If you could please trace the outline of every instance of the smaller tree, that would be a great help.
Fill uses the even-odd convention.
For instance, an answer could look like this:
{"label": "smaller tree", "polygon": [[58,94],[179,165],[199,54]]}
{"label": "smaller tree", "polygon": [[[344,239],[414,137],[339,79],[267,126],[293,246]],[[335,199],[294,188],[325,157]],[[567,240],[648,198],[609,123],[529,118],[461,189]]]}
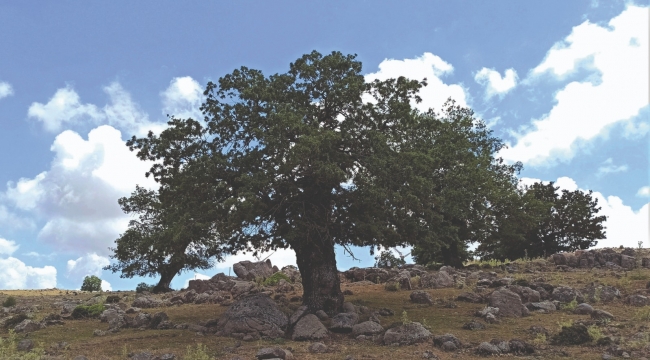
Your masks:
{"label": "smaller tree", "polygon": [[92,276],[86,276],[83,281],[81,288],[82,291],[87,291],[91,292],[96,291],[100,291],[102,290],[101,285],[101,279],[94,275],[90,275]]}
{"label": "smaller tree", "polygon": [[375,257],[376,262],[374,267],[381,268],[392,268],[401,266],[406,263],[404,259],[396,256],[390,251],[382,251],[381,254]]}

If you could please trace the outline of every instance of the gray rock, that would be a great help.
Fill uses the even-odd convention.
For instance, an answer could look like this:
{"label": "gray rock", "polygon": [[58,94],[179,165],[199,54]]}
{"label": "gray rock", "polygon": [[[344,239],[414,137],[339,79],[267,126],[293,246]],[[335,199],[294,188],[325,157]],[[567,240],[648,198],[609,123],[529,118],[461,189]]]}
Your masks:
{"label": "gray rock", "polygon": [[167,353],[160,356],[159,355],[159,360],[175,360],[176,358],[175,354],[171,353]]}
{"label": "gray rock", "polygon": [[422,290],[415,290],[410,294],[410,298],[411,302],[431,305],[433,304],[433,300],[429,292]]}
{"label": "gray rock", "polygon": [[24,340],[20,340],[17,345],[16,348],[18,351],[23,351],[27,352],[33,349],[34,347],[34,341],[31,339],[22,339]]}
{"label": "gray rock", "polygon": [[509,352],[512,353],[519,355],[522,354],[531,354],[535,352],[535,348],[533,345],[529,344],[522,340],[516,339],[511,339],[508,344],[509,344]]}
{"label": "gray rock", "polygon": [[133,301],[133,302],[131,306],[133,307],[140,308],[152,308],[164,306],[162,301],[155,298],[150,297],[146,296],[142,296],[137,298]]}
{"label": "gray rock", "polygon": [[309,313],[309,311],[308,306],[304,305],[301,305],[289,318],[289,326],[293,326],[304,316]]}
{"label": "gray rock", "polygon": [[28,319],[26,319],[14,327],[15,332],[19,333],[26,332],[24,333],[29,333],[35,331],[45,328],[45,325],[40,322],[33,321]]}
{"label": "gray rock", "polygon": [[592,285],[581,289],[581,293],[582,293],[585,300],[591,302],[600,302],[607,303],[617,299],[621,297],[620,291],[616,288],[612,286],[596,285]]}
{"label": "gray rock", "polygon": [[486,356],[497,355],[501,353],[501,352],[497,346],[492,344],[488,342],[482,342],[476,349],[476,353],[480,355]]}
{"label": "gray rock", "polygon": [[160,325],[168,321],[169,319],[166,313],[164,312],[157,312],[151,316],[151,320],[149,324],[150,329],[151,328],[160,328]]}
{"label": "gray rock", "polygon": [[556,300],[562,303],[567,303],[571,302],[575,300],[579,303],[584,302],[584,298],[582,294],[579,290],[570,287],[564,286],[560,286],[553,289],[552,296],[552,300]]}
{"label": "gray rock", "polygon": [[634,256],[622,255],[621,256],[621,267],[627,270],[631,270],[635,268],[636,268],[636,260]]}
{"label": "gray rock", "polygon": [[308,350],[311,353],[325,353],[328,351],[328,347],[324,344],[320,342],[316,342],[309,345]]}
{"label": "gray rock", "polygon": [[132,354],[129,358],[132,360],[152,360],[154,359],[154,355],[150,352],[145,352],[140,352]]}
{"label": "gray rock", "polygon": [[287,265],[282,268],[281,271],[283,274],[287,275],[293,283],[301,282],[301,275],[299,271],[296,267],[291,265]]}
{"label": "gray rock", "polygon": [[297,341],[316,340],[320,340],[324,338],[329,334],[326,328],[319,320],[315,315],[311,314],[307,314],[298,321],[294,327],[292,336],[292,340]]}
{"label": "gray rock", "polygon": [[348,302],[344,302],[342,305],[342,312],[345,313],[357,313],[355,306],[352,303]]}
{"label": "gray rock", "polygon": [[436,273],[429,273],[421,276],[420,283],[421,288],[445,288],[454,286],[454,281],[452,277],[448,273],[443,271],[440,271]]}
{"label": "gray rock", "polygon": [[458,349],[454,342],[450,341],[447,341],[443,343],[441,347],[442,349],[443,350],[448,352],[455,351]]}
{"label": "gray rock", "polygon": [[109,329],[121,329],[127,326],[127,322],[125,318],[125,314],[122,310],[112,309],[104,310],[100,316],[100,322],[109,322]]}
{"label": "gray rock", "polygon": [[331,318],[331,325],[329,328],[330,331],[340,333],[347,333],[351,332],[354,325],[357,324],[359,318],[356,313],[340,313]]}
{"label": "gray rock", "polygon": [[280,279],[277,284],[275,290],[276,293],[285,293],[289,292],[294,291],[294,286],[290,283],[283,279]]}
{"label": "gray rock", "polygon": [[108,333],[107,332],[99,329],[95,329],[93,332],[93,336],[104,336]]}
{"label": "gray rock", "polygon": [[461,347],[461,343],[460,341],[455,335],[447,333],[448,334],[434,336],[433,339],[433,343],[435,346],[442,347],[444,343],[448,342],[452,342],[455,346],[456,348],[460,348]]}
{"label": "gray rock", "polygon": [[397,283],[400,285],[400,289],[403,290],[410,290],[412,289],[412,285],[410,281],[410,276],[411,278],[409,271],[405,270],[402,270],[395,276],[388,280],[388,282],[392,282]]}
{"label": "gray rock", "polygon": [[539,292],[528,287],[516,285],[507,286],[507,289],[519,295],[523,303],[532,302],[540,302],[541,297]]}
{"label": "gray rock", "polygon": [[499,315],[506,317],[514,317],[529,316],[529,310],[522,304],[521,299],[517,294],[506,289],[500,289],[493,292],[488,298],[489,306],[499,308]]}
{"label": "gray rock", "polygon": [[88,358],[83,355],[79,355],[77,356],[76,356],[72,359],[75,360],[88,360]]}
{"label": "gray rock", "polygon": [[270,260],[259,262],[252,262],[246,260],[234,264],[233,269],[238,278],[248,281],[253,281],[257,278],[266,278],[270,276],[274,273],[272,264]]}
{"label": "gray rock", "polygon": [[526,307],[531,311],[551,312],[557,310],[555,304],[549,301],[543,301],[541,302],[530,302],[526,304]]}
{"label": "gray rock", "polygon": [[592,319],[599,320],[603,320],[605,319],[610,320],[614,319],[614,315],[606,311],[599,309],[594,309],[592,313],[590,315]]}
{"label": "gray rock", "polygon": [[139,313],[133,318],[132,322],[132,326],[137,328],[144,327],[148,327],[150,322],[151,322],[151,315],[147,313],[141,312],[143,313]]}
{"label": "gray rock", "polygon": [[290,360],[294,359],[293,354],[288,350],[282,349],[278,347],[273,348],[263,348],[258,351],[255,357],[260,360],[267,359],[273,359]]}
{"label": "gray rock", "polygon": [[573,312],[574,312],[574,314],[586,315],[590,315],[594,310],[594,309],[590,304],[584,303],[580,303],[582,304],[577,305]]}
{"label": "gray rock", "polygon": [[486,322],[491,324],[495,324],[500,322],[497,317],[493,314],[491,313],[487,313],[484,318]]}
{"label": "gray rock", "polygon": [[631,295],[626,298],[625,301],[628,305],[639,307],[646,306],[650,305],[650,299],[646,296],[635,294],[636,295]]}
{"label": "gray rock", "polygon": [[266,294],[254,294],[240,299],[229,307],[219,320],[218,327],[220,330],[217,334],[221,336],[228,336],[234,333],[248,334],[254,337],[268,336],[273,338],[283,336],[288,324],[287,316],[282,313],[274,302]]}
{"label": "gray rock", "polygon": [[247,281],[234,281],[234,285],[231,289],[231,293],[234,299],[235,298],[236,299],[240,297],[248,294],[253,290],[257,287],[256,286],[255,283]]}
{"label": "gray rock", "polygon": [[368,336],[380,334],[384,331],[383,327],[379,324],[375,322],[371,321],[367,321],[354,325],[352,329],[353,336],[364,335]]}
{"label": "gray rock", "polygon": [[383,339],[383,343],[387,345],[395,344],[404,345],[408,345],[420,342],[425,341],[431,337],[431,333],[418,322],[414,322],[389,329],[384,334]]}
{"label": "gray rock", "polygon": [[456,300],[461,301],[473,303],[479,303],[483,302],[483,297],[479,294],[467,292],[464,292],[459,295],[458,296]]}
{"label": "gray rock", "polygon": [[315,314],[321,321],[325,321],[329,319],[329,317],[326,312],[322,310],[317,310]]}
{"label": "gray rock", "polygon": [[498,349],[500,353],[506,354],[510,352],[510,346],[508,342],[506,341],[502,341],[494,339],[490,343],[496,346]]}
{"label": "gray rock", "polygon": [[475,320],[473,320],[469,322],[464,324],[462,328],[468,330],[482,330],[486,328],[485,325]]}

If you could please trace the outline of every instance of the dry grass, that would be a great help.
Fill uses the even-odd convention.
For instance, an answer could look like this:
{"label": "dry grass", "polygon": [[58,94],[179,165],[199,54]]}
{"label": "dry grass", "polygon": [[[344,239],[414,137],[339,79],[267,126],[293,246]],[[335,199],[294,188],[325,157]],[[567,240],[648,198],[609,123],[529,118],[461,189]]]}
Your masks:
{"label": "dry grass", "polygon": [[[412,304],[409,299],[410,291],[386,291],[383,284],[363,286],[353,286],[343,283],[343,289],[350,289],[354,294],[346,297],[346,301],[372,308],[390,308],[395,315],[382,318],[382,325],[387,326],[395,322],[401,322],[404,310],[410,321],[426,322],[434,335],[453,333],[466,345],[471,345],[456,353],[445,353],[432,346],[431,342],[402,347],[380,346],[368,341],[358,341],[346,335],[334,334],[324,342],[332,348],[334,352],[323,354],[310,354],[307,350],[310,342],[296,342],[285,339],[244,342],[238,347],[235,339],[207,335],[201,336],[186,330],[145,330],[127,329],[100,337],[93,336],[94,329],[107,330],[108,325],[96,319],[82,320],[67,320],[63,326],[53,326],[32,333],[28,336],[47,351],[53,343],[65,341],[69,346],[56,352],[67,360],[83,353],[90,359],[125,359],[125,354],[135,351],[150,351],[155,354],[174,353],[182,359],[188,346],[205,345],[208,353],[213,359],[230,359],[237,356],[243,359],[252,359],[261,347],[278,346],[291,349],[296,359],[342,359],[351,354],[356,359],[421,359],[424,350],[431,350],[442,359],[480,359],[473,352],[474,346],[494,338],[506,340],[517,338],[536,345],[539,359],[598,359],[606,349],[592,344],[556,347],[548,344],[543,338],[527,331],[532,325],[543,326],[550,332],[549,338],[560,330],[559,324],[574,321],[589,320],[588,316],[559,311],[549,314],[534,313],[528,317],[516,319],[504,319],[501,324],[487,324],[486,330],[472,331],[462,329],[463,324],[472,320],[474,312],[486,305],[455,302],[456,307],[444,306],[462,292],[472,290],[451,288],[428,290],[436,302],[431,306]],[[542,277],[554,285],[562,284],[580,288],[592,282],[616,286],[625,294],[631,294],[637,289],[643,289],[650,276],[650,270],[644,269],[619,277],[610,271],[598,270],[581,270],[573,272],[551,272],[517,273],[516,279],[530,281]],[[617,317],[611,323],[593,328],[604,336],[614,336],[621,339],[621,347],[645,350],[645,338],[633,340],[633,336],[641,331],[649,332],[647,318],[638,315],[644,309],[627,306],[619,300],[606,304],[599,303],[594,306],[612,313]],[[31,291],[0,291],[0,301],[9,296],[15,296],[18,306],[37,305],[39,309],[32,315],[38,320],[61,309],[50,304],[65,299],[90,299],[93,294],[55,290]],[[165,311],[173,323],[196,323],[219,317],[227,308],[219,305],[182,305],[178,306],[145,310],[149,312]],[[0,336],[7,338],[7,330],[0,330]],[[134,296],[133,292],[122,293],[118,295],[128,294],[130,301]],[[19,340],[25,335],[18,334]],[[298,304],[292,303],[294,309]]]}

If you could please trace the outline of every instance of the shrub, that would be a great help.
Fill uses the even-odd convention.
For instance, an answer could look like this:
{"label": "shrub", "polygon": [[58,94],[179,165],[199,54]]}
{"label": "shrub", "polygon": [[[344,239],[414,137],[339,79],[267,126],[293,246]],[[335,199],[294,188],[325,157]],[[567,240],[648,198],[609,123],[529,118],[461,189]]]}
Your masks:
{"label": "shrub", "polygon": [[187,347],[185,357],[184,355],[183,359],[188,360],[210,360],[213,358],[207,353],[207,349],[208,350],[206,346],[201,344],[197,344],[195,349],[190,346]]}
{"label": "shrub", "polygon": [[575,299],[570,302],[562,306],[562,309],[568,311],[574,311],[578,304],[576,300],[577,299]]}
{"label": "shrub", "polygon": [[25,314],[21,313],[13,316],[7,319],[4,323],[4,327],[7,328],[12,328],[28,318],[29,317]]}
{"label": "shrub", "polygon": [[8,307],[15,306],[16,304],[16,299],[12,296],[8,296],[4,301],[2,305],[4,307]]}
{"label": "shrub", "polygon": [[116,295],[110,295],[105,299],[105,303],[119,303],[120,299],[120,297]]}
{"label": "shrub", "polygon": [[409,318],[407,313],[406,310],[403,310],[401,317],[401,321],[403,325],[406,325],[412,323],[412,322]]}
{"label": "shrub", "polygon": [[401,266],[406,263],[404,259],[396,257],[391,251],[383,251],[381,254],[375,257],[376,262],[374,267],[381,268],[392,268]]}
{"label": "shrub", "polygon": [[17,349],[17,344],[18,340],[14,330],[9,330],[8,337],[6,338],[0,338],[0,359],[15,360],[39,360],[43,358],[45,354],[45,352],[41,344],[28,352],[19,352]]}
{"label": "shrub", "polygon": [[283,279],[288,282],[291,282],[290,278],[285,274],[281,272],[276,272],[271,276],[262,281],[262,285],[267,286],[273,286],[277,285],[280,280]]}
{"label": "shrub", "polygon": [[592,339],[586,326],[579,324],[575,324],[568,327],[567,326],[563,326],[560,332],[554,336],[553,335],[552,343],[558,345],[578,345],[586,343],[591,341]]}
{"label": "shrub", "polygon": [[390,291],[399,291],[400,289],[400,284],[397,282],[389,282],[385,284],[385,290]]}
{"label": "shrub", "polygon": [[587,328],[587,330],[589,335],[593,341],[597,341],[604,337],[603,336],[603,335],[600,329],[600,328],[595,325],[592,325]]}
{"label": "shrub", "polygon": [[99,316],[105,309],[104,304],[96,304],[92,305],[78,305],[73,311],[71,315],[73,319],[92,318],[100,317]]}
{"label": "shrub", "polygon": [[136,293],[149,292],[151,292],[153,289],[155,285],[150,285],[143,282],[141,283],[139,283],[136,288]]}
{"label": "shrub", "polygon": [[98,277],[94,275],[90,276],[86,276],[83,281],[81,288],[82,291],[87,291],[91,292],[96,291],[100,291],[102,290],[101,285],[101,279]]}

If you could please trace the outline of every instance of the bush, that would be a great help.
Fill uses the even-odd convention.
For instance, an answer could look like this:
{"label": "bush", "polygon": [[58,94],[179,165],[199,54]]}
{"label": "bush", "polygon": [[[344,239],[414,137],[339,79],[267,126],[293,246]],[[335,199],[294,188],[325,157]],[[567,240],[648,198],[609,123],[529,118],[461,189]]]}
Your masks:
{"label": "bush", "polygon": [[375,257],[376,260],[375,267],[380,268],[392,268],[401,266],[406,263],[404,259],[396,257],[391,251],[383,251],[381,254]]}
{"label": "bush", "polygon": [[8,296],[4,301],[2,305],[4,307],[8,307],[15,306],[16,304],[16,299],[12,296]]}
{"label": "bush", "polygon": [[586,343],[592,341],[591,336],[587,327],[581,324],[575,324],[569,327],[563,326],[560,332],[553,337],[552,343],[558,345],[578,345]]}
{"label": "bush", "polygon": [[110,303],[119,303],[120,299],[120,297],[116,295],[110,295],[105,299],[105,303],[109,304]]}
{"label": "bush", "polygon": [[136,288],[136,293],[149,292],[151,292],[153,289],[155,285],[150,285],[143,282],[141,283],[139,283]]}
{"label": "bush", "polygon": [[385,290],[390,291],[399,291],[400,289],[400,283],[398,282],[389,282],[385,284]]}
{"label": "bush", "polygon": [[267,286],[273,286],[277,285],[280,280],[283,279],[288,282],[291,283],[291,281],[289,277],[285,274],[281,272],[276,272],[276,273],[269,277],[265,279],[262,283],[262,285]]}
{"label": "bush", "polygon": [[83,281],[81,288],[82,291],[87,291],[91,292],[96,291],[100,291],[102,290],[101,285],[101,279],[98,277],[94,275],[90,276],[86,276]]}
{"label": "bush", "polygon": [[104,304],[95,304],[93,305],[80,305],[76,307],[71,314],[72,318],[76,319],[89,318],[95,318],[99,316],[105,309]]}
{"label": "bush", "polygon": [[206,346],[199,343],[199,344],[196,345],[196,348],[192,348],[191,346],[187,346],[186,351],[186,353],[183,359],[188,360],[209,360],[213,358],[208,354],[208,350]]}

